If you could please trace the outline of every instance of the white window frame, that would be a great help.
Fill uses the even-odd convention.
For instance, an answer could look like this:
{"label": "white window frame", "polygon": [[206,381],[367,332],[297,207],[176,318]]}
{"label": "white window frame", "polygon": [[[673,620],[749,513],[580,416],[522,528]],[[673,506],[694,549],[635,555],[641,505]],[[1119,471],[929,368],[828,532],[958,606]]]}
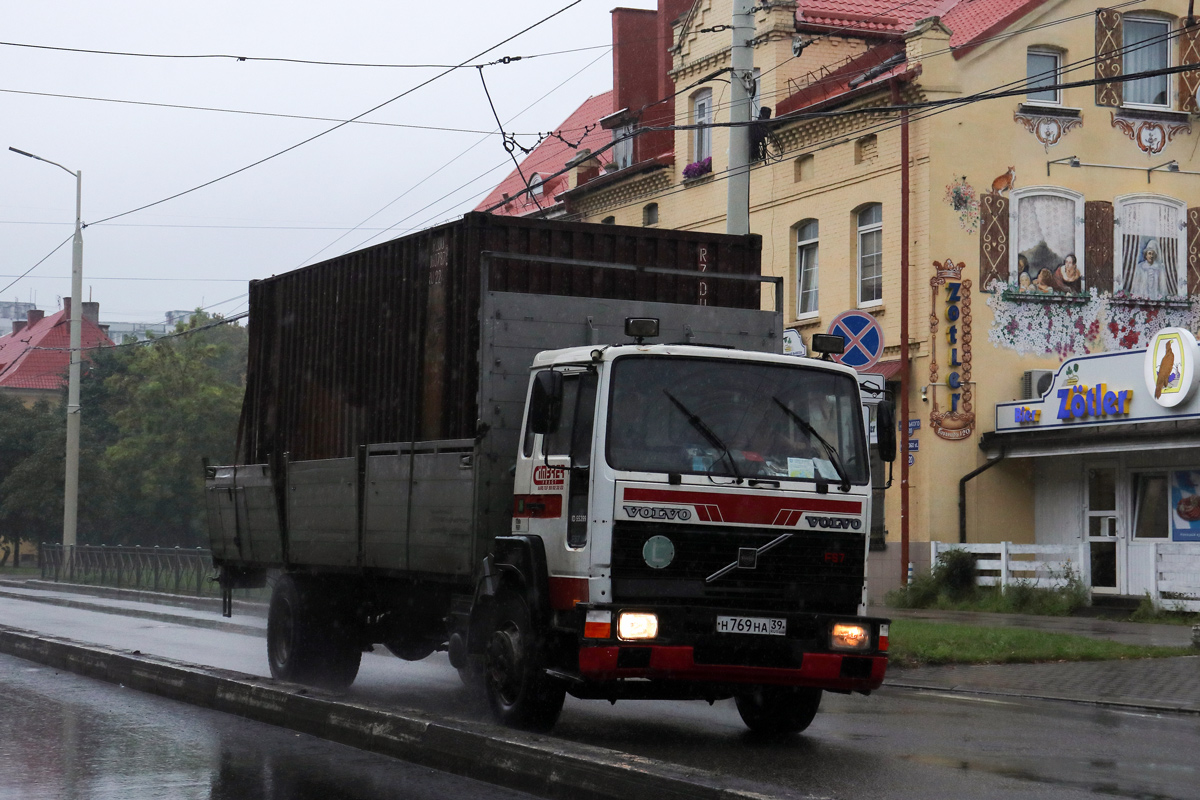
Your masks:
{"label": "white window frame", "polygon": [[[1062,72],[1063,55],[1061,51],[1046,47],[1028,47],[1027,52],[1027,83],[1029,79],[1029,56],[1050,57],[1054,59],[1054,74],[1050,83],[1059,83]],[[1062,88],[1052,90],[1056,96],[1052,99],[1036,99],[1032,96],[1035,92],[1029,92],[1026,96],[1025,102],[1030,105],[1061,106],[1063,102]],[[1036,91],[1046,91],[1044,88]]]}
{"label": "white window frame", "polygon": [[1071,200],[1075,205],[1074,246],[1073,252],[1077,265],[1083,273],[1083,285],[1085,289],[1093,284],[1090,271],[1098,267],[1086,263],[1084,226],[1084,195],[1061,187],[1049,186],[1033,186],[1010,190],[1009,231],[1009,288],[1015,291],[1019,289],[1018,256],[1024,248],[1020,240],[1019,219],[1020,199],[1041,195],[1049,195]]}
{"label": "white window frame", "polygon": [[[1129,47],[1124,38],[1126,32],[1130,23],[1152,24],[1162,26],[1166,47],[1166,61],[1160,68],[1166,68],[1171,66],[1173,59],[1173,51],[1174,37],[1171,37],[1172,29],[1172,21],[1163,17],[1132,14],[1125,14],[1122,19],[1122,53]],[[1165,79],[1166,89],[1166,101],[1162,103],[1145,103],[1133,102],[1128,99],[1129,89],[1137,82],[1126,82],[1121,105],[1134,108],[1161,109],[1172,109],[1172,102],[1173,82],[1170,75],[1160,76]],[[1127,57],[1122,64],[1124,74],[1141,70],[1130,69]]]}
{"label": "white window frame", "polygon": [[613,156],[613,161],[618,169],[623,169],[632,165],[633,161],[633,139],[632,135],[633,124],[626,124],[613,129],[613,137],[614,145],[612,150]]}
{"label": "white window frame", "polygon": [[[868,203],[859,208],[855,213],[856,235],[856,262],[857,304],[859,308],[868,308],[882,305],[883,301],[882,281],[883,275],[883,216],[881,203]],[[863,259],[864,255],[863,240],[865,236],[876,232],[880,233],[879,240],[879,254],[880,258],[879,269],[880,290],[878,298],[870,299],[864,299],[863,294],[864,277],[863,272]],[[862,215],[872,207],[878,207],[880,211],[880,221],[876,223],[869,223],[865,225],[861,222]]]}
{"label": "white window frame", "polygon": [[[803,220],[795,226],[797,240],[796,247],[796,319],[800,320],[817,317],[819,313],[819,220],[811,218]],[[812,288],[810,293],[813,300],[812,308],[804,310],[804,279],[807,272],[812,272]],[[801,240],[802,230],[811,223],[816,227],[815,236]]]}
{"label": "white window frame", "polygon": [[1175,234],[1178,277],[1180,292],[1173,297],[1180,300],[1188,299],[1187,288],[1187,233],[1186,229],[1187,209],[1187,202],[1169,196],[1150,193],[1134,193],[1115,197],[1113,203],[1114,214],[1113,261],[1113,292],[1121,291],[1122,287],[1124,250],[1121,221],[1123,217],[1123,209],[1130,204],[1148,203],[1172,206],[1177,210],[1180,227]]}
{"label": "white window frame", "polygon": [[530,194],[534,196],[540,196],[543,194],[544,182],[540,174],[534,172],[529,179],[529,184]]}
{"label": "white window frame", "polygon": [[[692,125],[711,125],[713,120],[712,95],[712,88],[705,88],[695,93],[691,99]],[[698,127],[693,132],[692,142],[693,146],[693,162],[698,162],[712,156],[712,127]]]}

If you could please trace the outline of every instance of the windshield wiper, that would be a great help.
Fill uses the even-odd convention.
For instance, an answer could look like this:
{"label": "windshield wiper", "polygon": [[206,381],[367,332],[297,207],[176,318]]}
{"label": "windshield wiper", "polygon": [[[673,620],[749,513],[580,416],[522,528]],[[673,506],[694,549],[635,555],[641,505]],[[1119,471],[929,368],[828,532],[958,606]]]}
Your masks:
{"label": "windshield wiper", "polygon": [[739,485],[744,480],[737,467],[728,447],[697,415],[693,413],[680,401],[666,389],[662,389],[664,393],[672,402],[687,418],[690,424],[714,447],[722,450],[725,458],[728,462]]}
{"label": "windshield wiper", "polygon": [[848,492],[851,486],[848,474],[844,468],[837,450],[815,430],[813,426],[773,395],[772,400],[809,435],[816,438],[824,447],[841,481],[839,487],[841,491]]}

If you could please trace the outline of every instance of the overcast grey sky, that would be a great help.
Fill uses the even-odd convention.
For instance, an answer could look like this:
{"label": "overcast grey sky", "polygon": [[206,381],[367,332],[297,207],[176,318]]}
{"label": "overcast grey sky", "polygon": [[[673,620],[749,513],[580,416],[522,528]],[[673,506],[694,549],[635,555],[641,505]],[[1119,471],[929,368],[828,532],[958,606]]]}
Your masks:
{"label": "overcast grey sky", "polygon": [[[169,104],[344,120],[362,113],[439,74],[439,69],[396,69],[213,59],[157,59],[67,52],[13,45],[177,55],[215,54],[377,64],[458,64],[568,4],[571,0],[469,0],[452,4],[409,0],[269,3],[256,0],[7,3],[0,53],[0,262],[0,288],[34,265],[73,231],[75,192],[73,177],[54,167],[6,151],[11,145],[83,172],[83,219],[91,223],[165,198],[251,164],[330,128],[335,122],[148,106],[133,103]],[[512,168],[498,136],[479,133],[496,129],[476,69],[461,69],[366,116],[361,124],[351,124],[252,169],[177,199],[84,230],[84,294],[100,302],[103,321],[161,322],[165,310],[204,307],[228,315],[245,310],[245,283],[456,217],[471,207]],[[587,97],[611,89],[611,0],[586,0],[479,60],[605,46],[489,67],[484,74],[506,130],[529,134],[552,130]],[[32,300],[51,313],[70,292],[70,243],[0,295],[0,300]],[[467,129],[475,133],[402,128],[398,124]],[[622,5],[652,8],[655,0],[635,0]],[[59,95],[127,101],[120,103],[42,95]]]}

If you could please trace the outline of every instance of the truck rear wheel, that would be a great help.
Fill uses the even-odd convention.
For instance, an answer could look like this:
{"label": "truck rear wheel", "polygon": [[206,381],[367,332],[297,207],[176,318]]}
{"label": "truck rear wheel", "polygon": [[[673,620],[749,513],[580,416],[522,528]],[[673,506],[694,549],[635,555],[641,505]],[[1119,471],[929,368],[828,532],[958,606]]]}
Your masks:
{"label": "truck rear wheel", "polygon": [[544,675],[545,660],[543,638],[534,631],[528,606],[525,600],[514,592],[507,591],[499,595],[492,634],[487,645],[485,679],[488,698],[494,714],[503,723],[512,727],[541,732],[549,731],[557,720],[565,700],[565,685]]}
{"label": "truck rear wheel", "polygon": [[284,575],[274,585],[268,616],[268,658],[272,676],[278,679],[336,690],[348,688],[357,676],[362,652],[345,620],[340,619],[329,598],[317,596],[313,582],[291,575]]}
{"label": "truck rear wheel", "polygon": [[804,731],[812,722],[819,708],[822,694],[822,689],[799,687],[758,686],[737,695],[735,701],[739,714],[748,728],[757,733],[777,735]]}

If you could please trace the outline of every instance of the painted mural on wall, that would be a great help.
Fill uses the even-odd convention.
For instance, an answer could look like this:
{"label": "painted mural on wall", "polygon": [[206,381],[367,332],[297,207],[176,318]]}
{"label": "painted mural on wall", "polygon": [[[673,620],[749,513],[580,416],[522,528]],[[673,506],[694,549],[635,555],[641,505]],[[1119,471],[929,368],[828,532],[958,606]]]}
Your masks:
{"label": "painted mural on wall", "polygon": [[962,176],[946,186],[944,200],[957,214],[960,227],[968,233],[974,233],[979,227],[979,202],[975,189],[967,181],[966,177]]}
{"label": "painted mural on wall", "polygon": [[1119,213],[1121,266],[1119,282],[1113,286],[1128,296],[1159,300],[1186,297],[1186,274],[1180,263],[1180,232],[1183,227],[1183,207],[1148,199],[1143,201],[1123,204]]}
{"label": "painted mural on wall", "polygon": [[[972,407],[971,354],[972,333],[971,296],[972,281],[962,278],[963,264],[948,258],[943,262],[933,262],[936,272],[930,280],[931,292],[930,330],[931,334],[930,381],[932,392],[931,429],[941,438],[954,441],[968,439],[974,431],[975,415]],[[945,353],[939,356],[939,328],[943,317],[946,321],[945,338]],[[947,374],[944,382],[949,394],[942,392],[939,383],[939,359],[945,363]],[[950,408],[942,410],[940,395],[948,398]]]}
{"label": "painted mural on wall", "polygon": [[1056,114],[1038,114],[1018,109],[1014,114],[1014,120],[1020,124],[1028,131],[1043,145],[1045,152],[1049,153],[1050,148],[1055,145],[1070,131],[1082,126],[1082,119],[1078,117],[1066,117]]}
{"label": "painted mural on wall", "polygon": [[1085,290],[1085,282],[1077,244],[1082,220],[1078,218],[1077,199],[1051,194],[1034,194],[1015,199],[1017,234],[1014,249],[1016,253],[1016,290],[1025,293],[1066,293],[1079,294]]}

